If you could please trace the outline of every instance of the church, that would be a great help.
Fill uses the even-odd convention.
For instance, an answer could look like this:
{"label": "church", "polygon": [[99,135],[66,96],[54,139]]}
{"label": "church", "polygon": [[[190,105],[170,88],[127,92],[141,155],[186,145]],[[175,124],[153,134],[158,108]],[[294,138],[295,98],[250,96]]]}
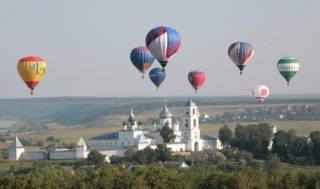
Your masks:
{"label": "church", "polygon": [[[137,124],[133,110],[131,109],[128,120],[123,126],[121,131],[104,135],[93,137],[90,142],[90,149],[94,149],[110,157],[111,155],[123,156],[126,151],[130,148],[137,150],[141,150],[147,147],[147,146],[153,149],[157,148],[157,144],[163,144],[167,146],[167,148],[173,152],[194,151],[201,151],[207,149],[222,149],[221,143],[218,137],[207,135],[201,135],[199,122],[200,112],[198,107],[190,98],[184,107],[184,114],[182,117],[182,123],[180,124],[178,120],[173,118],[173,115],[165,104],[159,115],[160,122],[154,125],[151,131],[143,129],[142,127]],[[160,134],[160,131],[165,125],[172,129],[175,136],[173,140],[165,144]]]}
{"label": "church", "polygon": [[[166,105],[165,104],[159,115],[159,122],[153,125],[153,128],[148,130],[143,128],[137,123],[132,107],[127,122],[124,122],[123,127],[119,132],[109,133],[104,135],[92,137],[89,142],[89,148],[81,136],[74,149],[56,149],[50,152],[42,151],[26,151],[17,137],[16,136],[9,149],[9,160],[18,160],[23,159],[27,160],[44,159],[56,160],[63,159],[85,159],[90,151],[91,150],[96,150],[102,154],[105,155],[107,160],[112,156],[123,156],[128,149],[133,149],[137,151],[142,150],[147,147],[154,149],[157,148],[157,144],[164,144],[171,152],[182,152],[187,151],[191,152],[196,151],[200,151],[208,149],[222,149],[221,143],[218,137],[211,135],[201,135],[199,122],[200,112],[198,107],[190,98],[184,107],[184,114],[180,119],[182,124],[175,118]],[[169,142],[165,143],[159,131],[165,126],[166,126],[173,130],[174,138]]]}

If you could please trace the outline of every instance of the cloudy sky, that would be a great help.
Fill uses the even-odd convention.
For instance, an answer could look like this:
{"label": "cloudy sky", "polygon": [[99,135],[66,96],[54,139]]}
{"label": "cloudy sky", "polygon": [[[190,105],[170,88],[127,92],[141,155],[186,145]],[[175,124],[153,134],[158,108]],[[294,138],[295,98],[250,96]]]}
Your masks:
{"label": "cloudy sky", "polygon": [[[222,1],[210,0],[193,1],[185,0],[164,0],[160,1],[144,0],[89,0],[30,0],[26,1],[18,0],[0,1],[0,54],[1,60],[0,91],[0,98],[12,98],[29,97],[29,91],[18,75],[16,69],[17,61],[22,57],[32,55],[43,57],[47,62],[48,68],[45,77],[36,90],[36,97],[59,96],[150,96],[154,97],[165,96],[187,96],[194,95],[194,91],[187,81],[187,72],[196,69],[205,71],[207,78],[206,82],[199,92],[200,96],[215,96],[250,95],[252,88],[259,83],[268,85],[272,94],[287,94],[320,93],[320,88],[318,82],[320,78],[319,46],[320,40],[320,0],[272,0],[268,1],[246,0],[226,0]],[[137,46],[145,45],[145,37],[149,30],[160,25],[165,25],[173,27],[180,33],[182,40],[182,46],[176,55],[166,67],[167,77],[158,92],[148,78],[141,80],[140,75],[130,62],[129,56],[131,49]],[[256,53],[241,77],[238,70],[227,55],[227,48],[233,41],[248,41],[254,45]],[[278,59],[285,56],[295,56],[300,62],[300,71],[292,81],[289,87],[277,71],[276,66]],[[155,61],[154,67],[160,65]]]}

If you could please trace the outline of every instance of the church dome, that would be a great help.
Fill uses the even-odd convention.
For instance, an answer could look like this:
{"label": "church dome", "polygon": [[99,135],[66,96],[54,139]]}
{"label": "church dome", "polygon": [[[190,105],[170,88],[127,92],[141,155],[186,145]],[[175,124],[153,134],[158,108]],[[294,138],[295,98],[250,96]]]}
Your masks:
{"label": "church dome", "polygon": [[165,105],[159,115],[161,119],[167,118],[171,118],[173,115],[172,114],[166,105]]}

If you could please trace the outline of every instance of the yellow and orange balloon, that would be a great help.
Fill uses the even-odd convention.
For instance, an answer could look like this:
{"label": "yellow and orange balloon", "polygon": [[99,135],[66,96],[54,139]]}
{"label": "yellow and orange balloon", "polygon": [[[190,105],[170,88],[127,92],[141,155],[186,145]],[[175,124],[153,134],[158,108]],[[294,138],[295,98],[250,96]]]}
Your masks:
{"label": "yellow and orange balloon", "polygon": [[30,89],[31,91],[31,95],[32,95],[34,90],[38,84],[43,78],[46,71],[47,66],[45,62],[45,60],[40,57],[28,56],[30,57],[25,57],[19,60],[18,64],[17,65],[17,70],[20,76],[26,84]]}

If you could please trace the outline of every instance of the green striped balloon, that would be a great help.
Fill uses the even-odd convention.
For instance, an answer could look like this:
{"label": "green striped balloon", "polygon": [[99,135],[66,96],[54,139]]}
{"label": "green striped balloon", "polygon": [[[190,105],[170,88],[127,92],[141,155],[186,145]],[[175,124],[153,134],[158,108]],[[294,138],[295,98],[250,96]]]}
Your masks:
{"label": "green striped balloon", "polygon": [[289,85],[290,80],[293,78],[298,71],[299,69],[299,63],[297,59],[293,57],[285,57],[283,58],[282,58],[278,61],[277,68],[280,73],[286,80],[288,85]]}

